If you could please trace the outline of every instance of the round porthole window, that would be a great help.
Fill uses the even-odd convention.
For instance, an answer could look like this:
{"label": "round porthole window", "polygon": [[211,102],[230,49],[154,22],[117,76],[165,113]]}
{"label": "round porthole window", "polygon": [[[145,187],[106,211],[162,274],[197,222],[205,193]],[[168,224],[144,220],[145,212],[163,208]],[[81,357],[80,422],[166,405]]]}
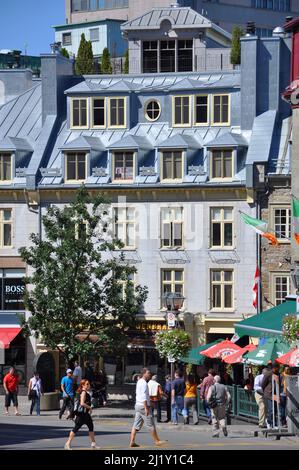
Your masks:
{"label": "round porthole window", "polygon": [[160,103],[159,102],[155,100],[150,100],[145,106],[145,114],[146,118],[150,121],[155,121],[160,117],[161,111]]}

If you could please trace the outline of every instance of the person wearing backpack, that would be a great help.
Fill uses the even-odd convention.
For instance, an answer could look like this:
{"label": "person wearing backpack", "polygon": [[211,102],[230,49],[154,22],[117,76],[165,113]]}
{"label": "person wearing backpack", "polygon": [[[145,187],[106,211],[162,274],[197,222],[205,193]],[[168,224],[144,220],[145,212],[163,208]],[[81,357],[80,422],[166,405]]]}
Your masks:
{"label": "person wearing backpack", "polygon": [[84,425],[88,427],[91,444],[92,449],[99,449],[96,445],[95,439],[94,428],[93,422],[91,416],[92,411],[90,391],[91,386],[89,380],[82,380],[78,389],[77,392],[79,394],[79,398],[77,398],[74,405],[75,425],[71,432],[70,431],[69,437],[64,447],[67,450],[71,450],[71,443],[79,429]]}
{"label": "person wearing backpack", "polygon": [[35,371],[32,378],[30,380],[28,386],[28,397],[31,401],[30,414],[31,416],[36,405],[37,416],[40,416],[40,399],[41,395],[43,395],[42,383],[38,372]]}
{"label": "person wearing backpack", "polygon": [[222,429],[224,436],[227,436],[228,434],[226,422],[226,408],[227,404],[231,401],[231,397],[228,391],[226,386],[220,383],[221,379],[219,375],[214,376],[214,385],[211,385],[208,392],[207,399],[208,404],[211,410],[212,418],[212,437],[218,438],[220,434],[220,429]]}

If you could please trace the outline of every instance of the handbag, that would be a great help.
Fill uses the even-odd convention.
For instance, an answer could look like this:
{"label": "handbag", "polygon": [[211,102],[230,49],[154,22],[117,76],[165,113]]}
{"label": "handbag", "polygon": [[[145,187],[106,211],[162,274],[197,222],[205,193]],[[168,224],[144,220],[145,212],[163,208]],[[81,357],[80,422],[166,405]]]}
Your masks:
{"label": "handbag", "polygon": [[33,400],[33,399],[37,398],[38,395],[37,394],[36,390],[31,389],[28,396],[29,400]]}

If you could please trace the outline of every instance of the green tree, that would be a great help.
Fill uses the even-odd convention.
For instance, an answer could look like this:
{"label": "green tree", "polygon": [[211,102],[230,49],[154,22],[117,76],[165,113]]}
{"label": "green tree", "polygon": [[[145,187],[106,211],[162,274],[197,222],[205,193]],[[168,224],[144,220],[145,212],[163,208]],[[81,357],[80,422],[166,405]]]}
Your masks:
{"label": "green tree", "polygon": [[101,65],[101,72],[105,74],[112,74],[112,67],[110,55],[108,48],[107,47],[103,49],[103,51]]}
{"label": "green tree", "polygon": [[234,26],[232,32],[232,41],[231,54],[230,56],[232,65],[237,65],[241,64],[241,43],[240,39],[244,34],[243,30],[238,26]]}
{"label": "green tree", "polygon": [[94,59],[91,41],[86,41],[84,33],[81,35],[81,39],[75,64],[75,73],[78,75],[90,74],[94,73]]}
{"label": "green tree", "polygon": [[61,51],[61,55],[67,58],[70,58],[69,53],[66,48],[62,48]]}
{"label": "green tree", "polygon": [[128,74],[129,72],[129,51],[128,48],[125,54],[124,69],[124,74]]}
{"label": "green tree", "polygon": [[45,236],[43,240],[36,234],[31,234],[31,246],[21,248],[20,253],[25,262],[32,268],[32,274],[26,279],[25,306],[32,313],[27,321],[22,320],[25,334],[41,338],[46,347],[63,352],[68,362],[77,355],[95,354],[102,355],[107,352],[122,353],[126,345],[126,329],[133,327],[136,321],[136,316],[147,296],[147,288],[135,285],[129,279],[136,269],[126,264],[123,256],[117,259],[108,255],[117,248],[122,248],[121,242],[114,239],[110,230],[109,205],[102,196],[92,198],[83,185],[72,202],[62,208],[51,206],[43,218]]}

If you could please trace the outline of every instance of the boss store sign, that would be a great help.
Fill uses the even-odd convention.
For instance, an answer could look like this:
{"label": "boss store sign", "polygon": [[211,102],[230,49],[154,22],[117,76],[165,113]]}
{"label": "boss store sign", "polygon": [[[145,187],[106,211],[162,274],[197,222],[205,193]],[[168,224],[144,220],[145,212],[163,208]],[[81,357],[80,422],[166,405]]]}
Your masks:
{"label": "boss store sign", "polygon": [[25,291],[25,284],[24,282],[25,270],[19,269],[0,269],[0,310],[24,310],[23,298]]}

